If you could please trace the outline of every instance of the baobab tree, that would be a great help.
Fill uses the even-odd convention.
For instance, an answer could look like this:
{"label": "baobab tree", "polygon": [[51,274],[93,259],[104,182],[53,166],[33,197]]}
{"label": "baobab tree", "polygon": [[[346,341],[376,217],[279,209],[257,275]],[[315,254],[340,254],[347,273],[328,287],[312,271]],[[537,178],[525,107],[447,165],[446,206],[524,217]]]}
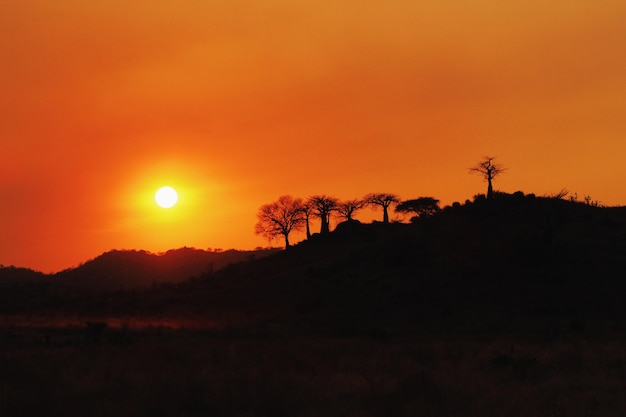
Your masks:
{"label": "baobab tree", "polygon": [[400,202],[398,195],[387,193],[372,193],[365,196],[363,199],[364,203],[373,207],[379,206],[383,208],[383,223],[389,223],[388,209],[392,204],[396,204]]}
{"label": "baobab tree", "polygon": [[305,201],[302,206],[302,213],[304,217],[306,233],[306,238],[309,239],[311,238],[310,223],[310,218],[313,212],[313,208],[311,204],[307,201]]}
{"label": "baobab tree", "polygon": [[349,200],[338,203],[337,212],[341,218],[349,222],[350,221],[354,220],[353,217],[356,212],[361,209],[365,206],[365,202],[360,199],[352,199],[354,200]]}
{"label": "baobab tree", "polygon": [[295,199],[288,195],[283,195],[275,202],[261,206],[257,214],[258,221],[255,226],[255,233],[261,235],[271,240],[280,235],[284,237],[286,250],[290,247],[289,236],[291,232],[300,230],[303,228],[305,220],[303,212],[303,202],[300,198]]}
{"label": "baobab tree", "polygon": [[419,197],[419,198],[410,200],[406,200],[397,205],[395,209],[396,212],[407,213],[413,213],[417,215],[410,220],[413,221],[418,218],[422,218],[431,216],[440,211],[439,200],[432,197]]}
{"label": "baobab tree", "polygon": [[334,197],[323,195],[315,195],[308,198],[305,204],[311,207],[313,214],[320,219],[321,225],[320,230],[320,234],[326,234],[330,232],[330,216],[334,210],[336,211],[339,203],[338,199]]}
{"label": "baobab tree", "polygon": [[493,199],[493,187],[492,182],[495,177],[507,169],[499,164],[494,162],[495,157],[486,156],[473,167],[470,168],[470,172],[475,172],[481,174],[488,183],[487,195],[486,196],[488,200]]}

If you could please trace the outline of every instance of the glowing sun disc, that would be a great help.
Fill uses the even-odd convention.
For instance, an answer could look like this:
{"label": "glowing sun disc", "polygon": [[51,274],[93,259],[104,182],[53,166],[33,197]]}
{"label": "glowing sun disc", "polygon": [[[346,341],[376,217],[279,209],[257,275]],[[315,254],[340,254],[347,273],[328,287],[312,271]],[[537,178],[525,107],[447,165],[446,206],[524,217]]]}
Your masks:
{"label": "glowing sun disc", "polygon": [[157,205],[163,208],[171,208],[177,203],[178,199],[178,194],[173,188],[168,186],[164,186],[157,191],[155,195],[155,200]]}

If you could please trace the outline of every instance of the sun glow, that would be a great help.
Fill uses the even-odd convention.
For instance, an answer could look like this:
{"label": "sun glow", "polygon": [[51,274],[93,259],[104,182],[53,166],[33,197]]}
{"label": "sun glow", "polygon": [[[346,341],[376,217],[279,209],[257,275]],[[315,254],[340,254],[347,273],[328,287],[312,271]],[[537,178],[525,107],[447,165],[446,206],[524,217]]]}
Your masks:
{"label": "sun glow", "polygon": [[173,188],[168,186],[164,186],[157,191],[155,195],[155,200],[157,205],[163,208],[171,208],[176,204],[178,200],[178,196],[177,192]]}

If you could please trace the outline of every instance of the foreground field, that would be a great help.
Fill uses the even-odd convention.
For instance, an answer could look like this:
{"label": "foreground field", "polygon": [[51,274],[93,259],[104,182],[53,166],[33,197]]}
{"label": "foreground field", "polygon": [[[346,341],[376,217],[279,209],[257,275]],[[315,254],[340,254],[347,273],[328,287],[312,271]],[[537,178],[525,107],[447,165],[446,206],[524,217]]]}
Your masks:
{"label": "foreground field", "polygon": [[626,415],[626,344],[619,334],[592,335],[587,333],[570,333],[553,338],[516,336],[457,335],[445,334],[384,339],[358,338],[307,337],[272,332],[231,332],[213,329],[131,328],[106,328],[100,332],[78,327],[46,328],[10,326],[0,330],[0,416],[62,415],[75,416],[313,416],[591,416]]}

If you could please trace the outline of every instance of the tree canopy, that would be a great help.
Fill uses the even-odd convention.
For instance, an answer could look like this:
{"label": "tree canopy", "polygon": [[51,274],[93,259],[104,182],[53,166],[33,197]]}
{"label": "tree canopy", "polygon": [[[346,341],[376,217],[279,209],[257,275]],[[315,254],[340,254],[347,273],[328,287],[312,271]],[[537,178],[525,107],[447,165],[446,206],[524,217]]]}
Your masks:
{"label": "tree canopy", "polygon": [[315,195],[307,198],[306,205],[311,207],[315,216],[319,218],[321,223],[320,234],[327,234],[330,230],[330,215],[337,210],[340,201],[335,197],[324,195]]}
{"label": "tree canopy", "polygon": [[490,156],[486,156],[474,166],[470,168],[470,172],[479,173],[488,183],[488,188],[486,196],[488,200],[492,200],[494,195],[492,182],[494,178],[506,170],[503,166],[495,162],[494,163],[495,157]]}
{"label": "tree canopy", "polygon": [[440,211],[439,200],[432,197],[420,197],[416,199],[406,200],[397,205],[395,209],[396,212],[407,213],[413,213],[416,215],[412,220],[416,218],[422,218],[431,216]]}
{"label": "tree canopy", "polygon": [[255,226],[255,232],[271,240],[281,235],[284,237],[286,250],[290,246],[289,237],[290,232],[301,230],[304,227],[305,219],[302,199],[298,198],[295,199],[291,196],[285,195],[280,197],[277,201],[261,206],[257,214],[258,221]]}
{"label": "tree canopy", "polygon": [[356,212],[361,209],[365,206],[365,202],[360,199],[353,199],[349,200],[343,201],[338,204],[337,211],[341,218],[347,220],[345,221],[350,221],[354,220],[353,217]]}

